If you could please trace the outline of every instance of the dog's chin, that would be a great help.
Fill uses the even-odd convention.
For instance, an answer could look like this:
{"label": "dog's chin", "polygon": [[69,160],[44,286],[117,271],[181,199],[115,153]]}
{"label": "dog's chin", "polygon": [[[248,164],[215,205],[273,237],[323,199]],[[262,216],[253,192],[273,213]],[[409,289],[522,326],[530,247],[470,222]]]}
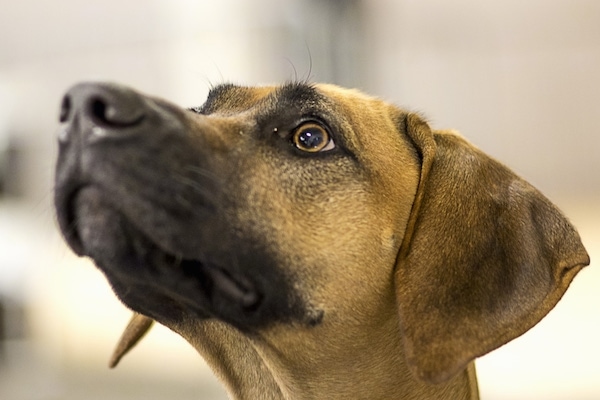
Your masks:
{"label": "dog's chin", "polygon": [[118,297],[131,309],[166,323],[187,316],[206,318],[215,317],[234,324],[243,329],[253,326],[262,305],[263,296],[255,282],[243,275],[202,256],[185,254],[178,249],[166,249],[162,243],[149,239],[160,237],[160,229],[154,230],[152,235],[144,233],[145,224],[140,221],[130,221],[125,214],[112,205],[110,200],[98,189],[92,186],[86,186],[74,192],[63,206],[62,217],[65,221],[61,225],[71,227],[64,232],[68,243],[77,254],[90,257],[106,276]]}

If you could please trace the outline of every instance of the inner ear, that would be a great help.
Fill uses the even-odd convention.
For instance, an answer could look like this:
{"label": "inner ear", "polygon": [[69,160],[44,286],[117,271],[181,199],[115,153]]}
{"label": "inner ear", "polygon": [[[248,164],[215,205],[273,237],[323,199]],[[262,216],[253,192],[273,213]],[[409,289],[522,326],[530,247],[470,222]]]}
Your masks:
{"label": "inner ear", "polygon": [[556,304],[577,272],[590,261],[576,231],[559,211],[538,191],[507,168],[483,153],[456,134],[431,131],[425,122],[413,115],[408,115],[405,129],[423,158],[421,176],[406,235],[398,258],[395,275],[396,295],[408,361],[418,376],[430,382],[441,382],[461,371],[473,359],[494,349],[530,329]]}

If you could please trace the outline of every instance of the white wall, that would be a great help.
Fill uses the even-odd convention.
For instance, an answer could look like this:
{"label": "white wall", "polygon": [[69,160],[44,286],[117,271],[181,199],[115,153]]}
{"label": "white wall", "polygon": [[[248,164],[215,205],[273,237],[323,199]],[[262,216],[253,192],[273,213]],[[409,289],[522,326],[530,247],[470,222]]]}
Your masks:
{"label": "white wall", "polygon": [[398,1],[374,0],[367,9],[371,28],[370,39],[369,75],[371,89],[408,107],[420,110],[429,116],[435,126],[456,128],[477,144],[507,163],[550,194],[570,196],[597,194],[600,187],[600,177],[597,153],[600,146],[600,89],[600,2],[588,0],[475,1],[414,0]]}

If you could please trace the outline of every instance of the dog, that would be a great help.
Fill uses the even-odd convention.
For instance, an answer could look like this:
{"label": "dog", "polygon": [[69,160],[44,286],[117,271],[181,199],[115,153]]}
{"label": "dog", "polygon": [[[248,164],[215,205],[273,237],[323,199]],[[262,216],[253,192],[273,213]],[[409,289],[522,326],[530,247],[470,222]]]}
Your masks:
{"label": "dog", "polygon": [[77,255],[92,258],[122,302],[135,313],[110,363],[114,366],[156,320],[186,338],[206,360],[233,399],[478,399],[474,360],[529,330],[552,309],[589,258],[575,229],[551,202],[524,180],[453,131],[432,130],[423,117],[356,90],[325,84],[293,82],[277,86],[252,87],[224,84],[212,88],[203,106],[188,110],[113,83],[83,83],[72,87],[62,99],[55,192],[56,219],[67,243]]}

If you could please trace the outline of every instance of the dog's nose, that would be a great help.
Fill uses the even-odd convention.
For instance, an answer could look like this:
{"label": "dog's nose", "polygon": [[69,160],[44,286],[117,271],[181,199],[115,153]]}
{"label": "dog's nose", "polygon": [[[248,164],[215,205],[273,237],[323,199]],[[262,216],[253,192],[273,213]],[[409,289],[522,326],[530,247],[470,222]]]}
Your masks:
{"label": "dog's nose", "polygon": [[64,125],[58,137],[62,141],[69,141],[73,135],[77,134],[94,136],[98,138],[116,138],[126,136],[136,132],[136,127],[140,126],[148,111],[148,107],[143,97],[134,91],[125,87],[114,84],[102,83],[83,83],[75,86],[69,90],[63,98],[61,106],[59,119]]}

